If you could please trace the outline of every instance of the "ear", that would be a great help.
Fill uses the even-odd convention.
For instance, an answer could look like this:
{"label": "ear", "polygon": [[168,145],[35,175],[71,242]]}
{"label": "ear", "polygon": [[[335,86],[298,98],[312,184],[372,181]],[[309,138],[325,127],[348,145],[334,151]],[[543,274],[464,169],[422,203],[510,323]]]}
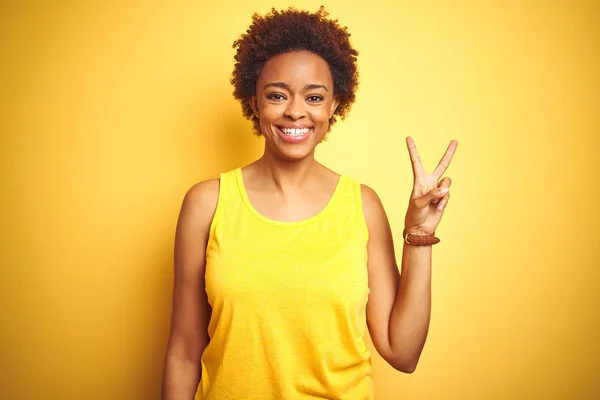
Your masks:
{"label": "ear", "polygon": [[330,120],[332,117],[336,110],[339,105],[340,101],[338,97],[336,95],[333,99],[330,109]]}
{"label": "ear", "polygon": [[249,103],[255,116],[255,117],[259,118],[258,117],[259,112],[257,99],[255,95],[254,95],[250,98]]}

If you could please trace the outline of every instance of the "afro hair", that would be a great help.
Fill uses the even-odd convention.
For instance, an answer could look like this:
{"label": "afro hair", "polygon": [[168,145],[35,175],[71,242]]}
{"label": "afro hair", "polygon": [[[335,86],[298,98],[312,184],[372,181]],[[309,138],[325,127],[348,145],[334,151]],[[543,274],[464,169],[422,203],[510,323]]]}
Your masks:
{"label": "afro hair", "polygon": [[232,44],[237,51],[234,57],[235,64],[231,79],[234,89],[234,97],[240,101],[244,117],[252,120],[255,134],[260,135],[259,121],[254,115],[249,101],[255,93],[257,80],[264,65],[269,59],[276,55],[293,51],[309,51],[318,55],[328,63],[334,83],[334,95],[339,99],[339,105],[330,121],[330,126],[336,122],[336,117],[345,118],[355,100],[358,83],[357,57],[358,53],[351,45],[349,40],[350,34],[346,27],[340,26],[337,20],[330,19],[327,11],[323,6],[316,12],[299,11],[292,7],[286,10],[278,11],[274,8],[264,16],[257,14],[252,15],[252,23],[246,32]]}

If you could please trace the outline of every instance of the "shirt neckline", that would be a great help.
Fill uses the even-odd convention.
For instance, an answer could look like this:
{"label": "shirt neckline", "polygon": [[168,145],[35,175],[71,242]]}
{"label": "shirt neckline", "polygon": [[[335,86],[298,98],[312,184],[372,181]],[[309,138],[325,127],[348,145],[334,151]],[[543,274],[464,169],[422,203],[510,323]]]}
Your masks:
{"label": "shirt neckline", "polygon": [[333,192],[330,198],[324,207],[316,214],[308,218],[302,220],[289,222],[272,219],[265,216],[255,209],[250,200],[245,186],[241,166],[235,170],[236,179],[243,202],[247,208],[255,217],[264,222],[272,225],[290,227],[306,225],[320,219],[333,205],[341,190],[342,182],[345,178],[344,175],[340,175]]}

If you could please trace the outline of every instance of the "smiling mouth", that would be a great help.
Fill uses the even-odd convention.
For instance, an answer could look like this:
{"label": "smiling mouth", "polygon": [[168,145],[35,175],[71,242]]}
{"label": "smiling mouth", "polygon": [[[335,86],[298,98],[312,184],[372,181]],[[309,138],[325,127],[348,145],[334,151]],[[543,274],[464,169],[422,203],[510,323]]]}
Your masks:
{"label": "smiling mouth", "polygon": [[295,137],[302,136],[308,133],[311,129],[312,128],[299,128],[301,129],[295,128],[279,128],[281,132],[285,134],[287,136],[291,136]]}

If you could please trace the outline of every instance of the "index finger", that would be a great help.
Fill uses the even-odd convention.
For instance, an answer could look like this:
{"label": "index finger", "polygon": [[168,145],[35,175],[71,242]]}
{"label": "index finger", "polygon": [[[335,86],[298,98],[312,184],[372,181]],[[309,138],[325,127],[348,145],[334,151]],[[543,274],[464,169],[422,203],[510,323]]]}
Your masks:
{"label": "index finger", "polygon": [[438,178],[442,176],[449,166],[457,147],[458,143],[456,140],[452,140],[449,145],[444,155],[440,161],[433,173]]}
{"label": "index finger", "polygon": [[425,172],[421,162],[421,160],[417,150],[416,145],[413,139],[410,136],[406,138],[406,141],[410,157],[414,176],[416,176]]}

